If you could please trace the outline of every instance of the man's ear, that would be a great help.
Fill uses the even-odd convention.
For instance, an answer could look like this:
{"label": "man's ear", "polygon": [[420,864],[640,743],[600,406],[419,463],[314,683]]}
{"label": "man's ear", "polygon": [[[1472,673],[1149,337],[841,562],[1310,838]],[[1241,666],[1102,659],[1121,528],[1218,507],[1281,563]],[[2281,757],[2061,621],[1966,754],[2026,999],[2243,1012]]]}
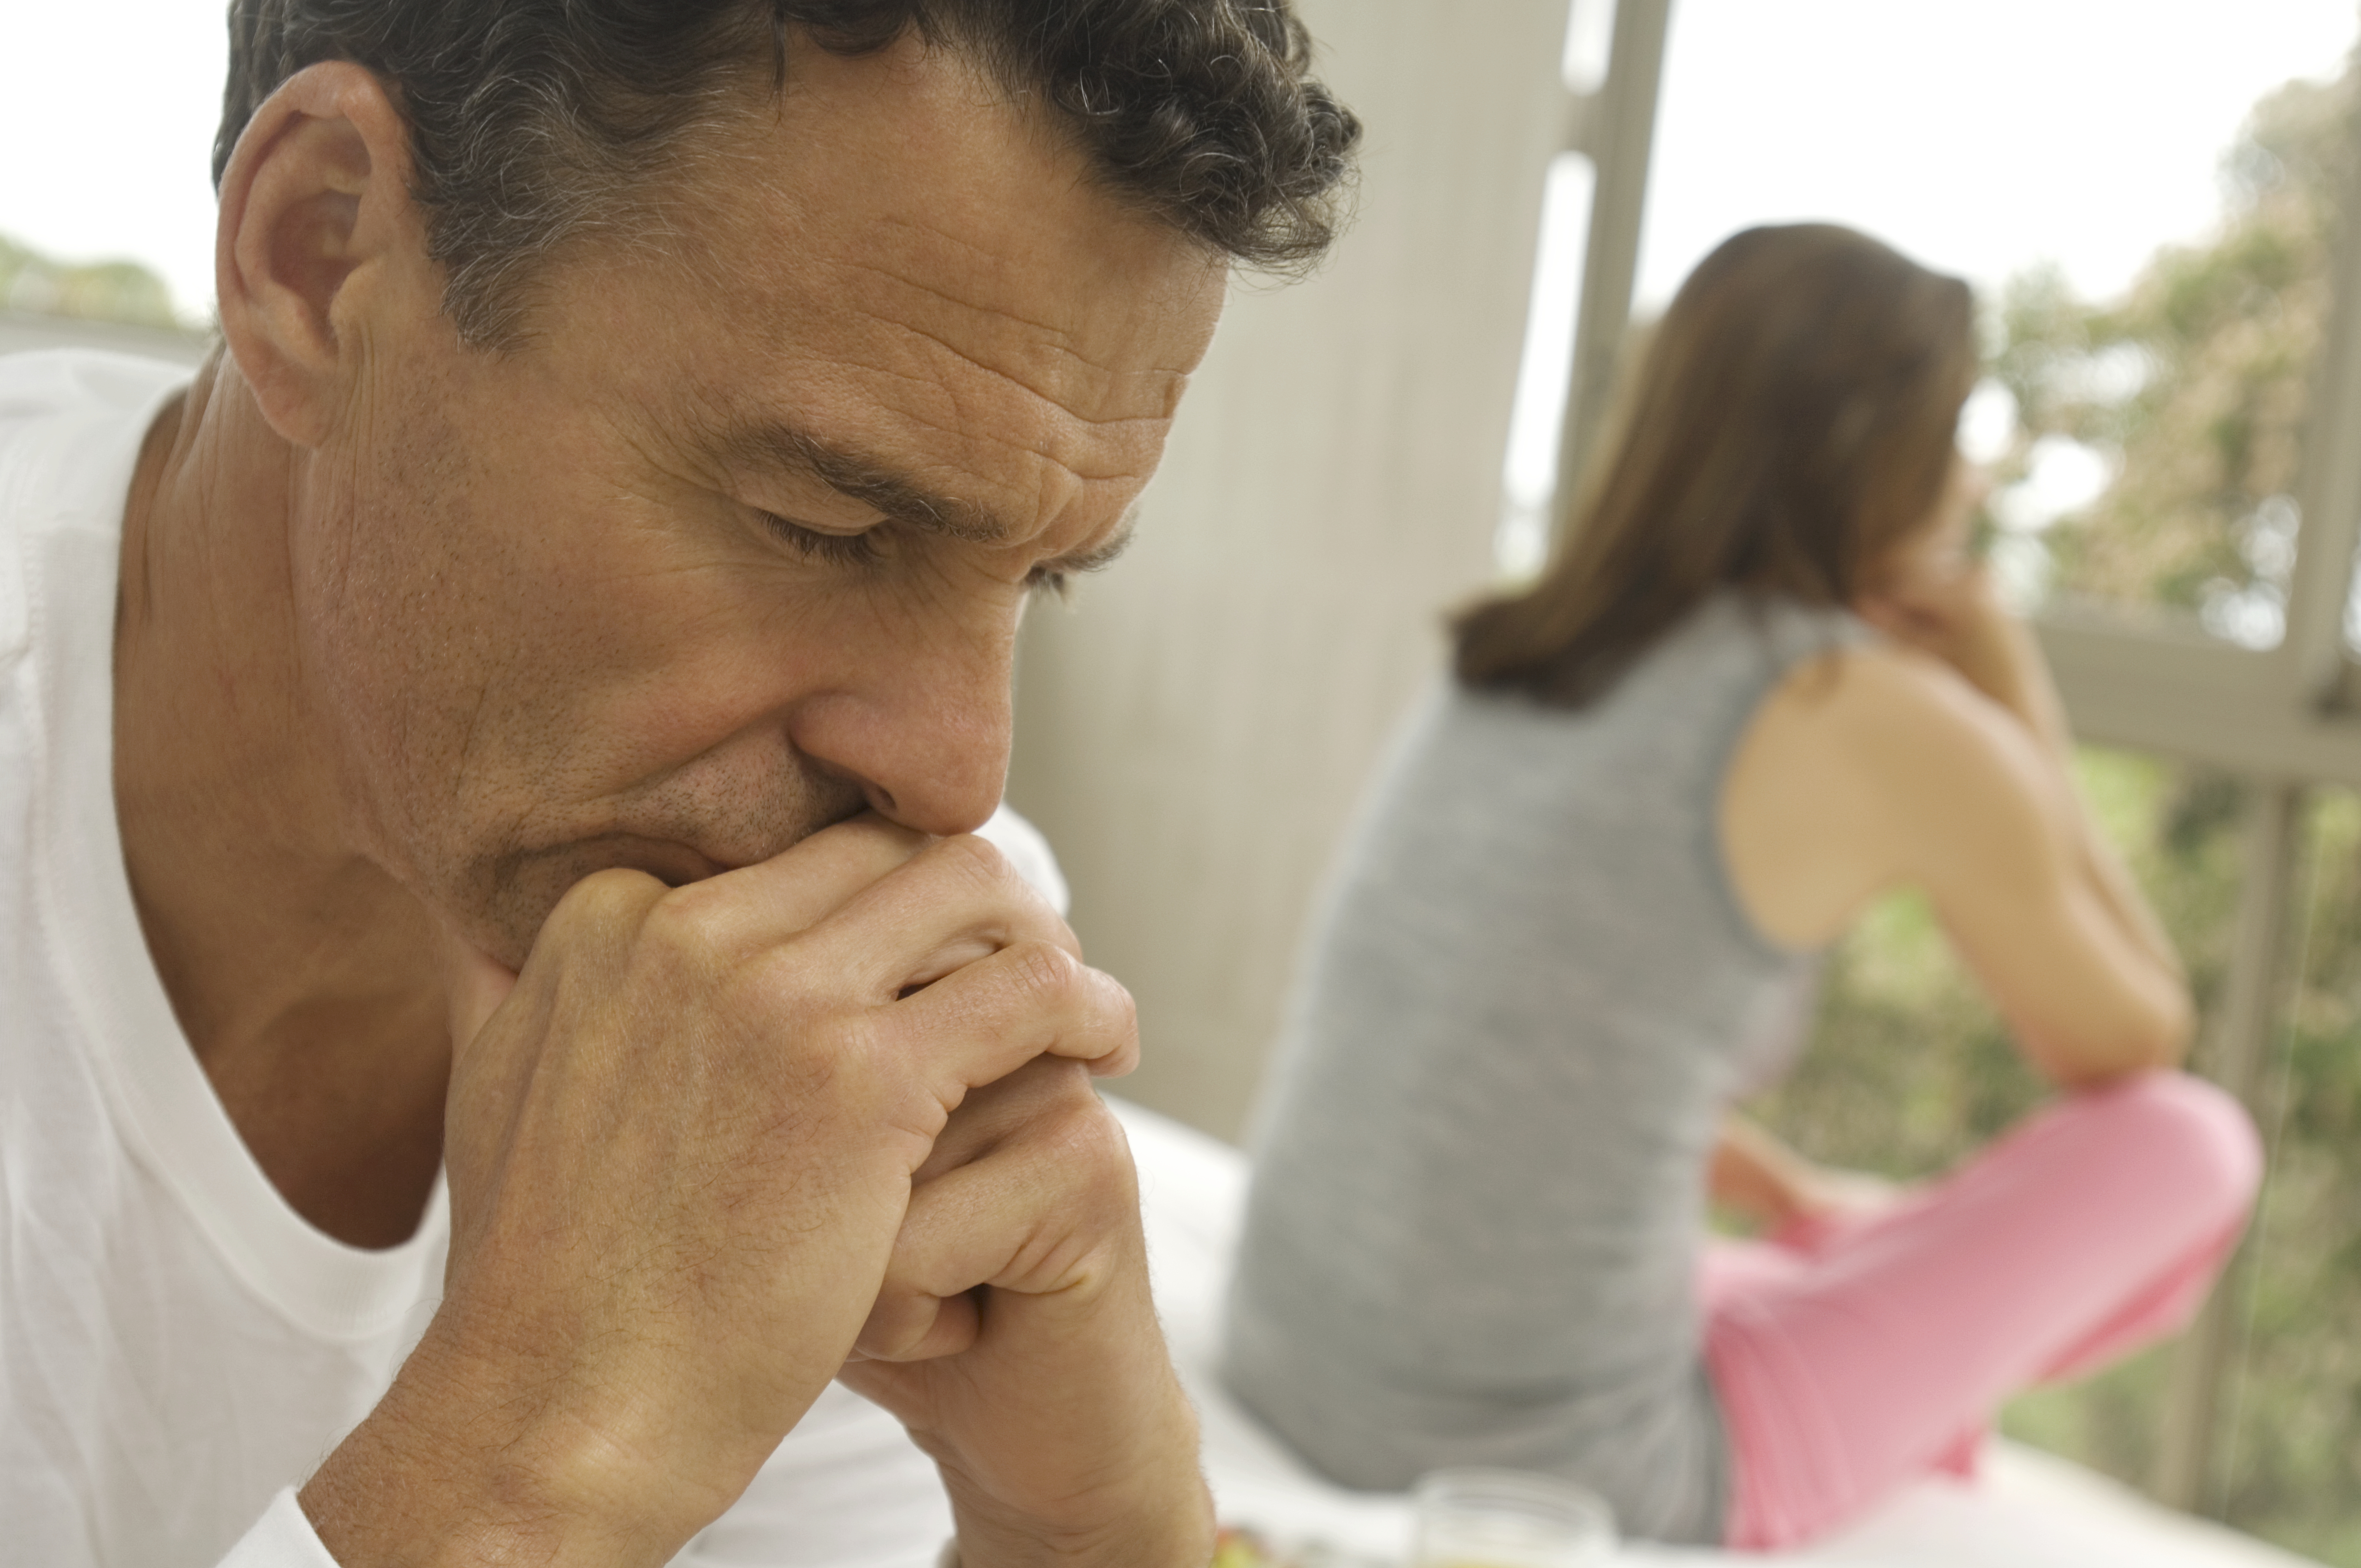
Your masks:
{"label": "man's ear", "polygon": [[349,61],[310,65],[289,79],[258,108],[236,144],[221,182],[216,243],[218,311],[225,342],[271,427],[291,444],[316,447],[332,429],[370,335],[363,327],[372,313],[415,312],[404,294],[423,288],[434,309],[436,269],[426,257],[423,220],[411,196],[408,127],[383,83],[369,71]]}

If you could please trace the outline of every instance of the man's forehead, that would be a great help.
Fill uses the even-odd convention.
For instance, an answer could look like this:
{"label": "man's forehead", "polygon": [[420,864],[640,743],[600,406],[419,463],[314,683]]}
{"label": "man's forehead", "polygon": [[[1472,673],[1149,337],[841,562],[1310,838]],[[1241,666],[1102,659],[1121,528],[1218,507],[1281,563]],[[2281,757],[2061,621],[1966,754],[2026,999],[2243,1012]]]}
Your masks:
{"label": "man's forehead", "polygon": [[1109,402],[1169,415],[1181,381],[1201,357],[1227,272],[1225,259],[1104,190],[1076,140],[1043,110],[1012,95],[959,54],[906,39],[879,56],[848,60],[811,49],[797,50],[787,90],[728,139],[729,155],[686,192],[697,227],[719,227],[712,248],[731,254],[723,280],[761,327],[806,336],[835,310],[858,312],[975,359],[1077,411]]}
{"label": "man's forehead", "polygon": [[904,49],[897,60],[806,61],[807,79],[732,142],[729,156],[699,168],[680,204],[707,319],[697,368],[734,461],[807,467],[847,495],[866,488],[887,516],[931,511],[941,532],[1021,537],[1064,518],[1071,539],[1103,534],[1152,471],[1188,377],[1208,343],[1227,275],[1224,260],[1096,188],[1081,154],[951,57]]}
{"label": "man's forehead", "polygon": [[906,346],[921,358],[951,356],[1050,401],[1077,419],[1096,422],[1135,418],[1170,419],[1204,345],[1193,328],[1202,302],[1170,285],[1173,255],[1144,258],[1131,269],[1114,269],[1082,245],[1039,248],[1038,235],[998,232],[1005,247],[978,243],[975,236],[889,214],[870,225],[846,254],[813,279],[844,308],[907,340]]}

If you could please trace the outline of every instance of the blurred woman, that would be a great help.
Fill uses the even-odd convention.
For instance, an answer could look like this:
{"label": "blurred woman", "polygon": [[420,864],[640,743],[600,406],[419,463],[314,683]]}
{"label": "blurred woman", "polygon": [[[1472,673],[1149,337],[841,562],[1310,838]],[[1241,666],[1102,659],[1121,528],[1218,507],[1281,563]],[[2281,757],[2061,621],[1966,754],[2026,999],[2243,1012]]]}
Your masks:
{"label": "blurred woman", "polygon": [[[1415,718],[1353,838],[1293,1009],[1265,1114],[1228,1331],[1225,1374],[1235,1392],[1324,1472],[1349,1486],[1397,1489],[1433,1465],[1478,1463],[1559,1472],[1604,1492],[1634,1535],[1770,1549],[1810,1539],[1929,1469],[1966,1468],[1995,1405],[2028,1383],[2079,1374],[2184,1323],[2240,1229],[2258,1173],[2252,1127],[2227,1096],[2178,1072],[2191,1009],[2174,951],[2072,787],[2069,732],[2036,642],[2000,609],[1966,545],[1983,481],[1955,452],[1955,425],[1977,370],[1969,290],[1846,228],[1807,225],[1741,233],[1699,265],[1656,329],[1624,421],[1565,547],[1539,580],[1458,619],[1455,680]],[[2063,1091],[2054,1103],[1938,1183],[1897,1196],[1818,1170],[1727,1110],[1778,1073],[1801,1031],[1815,956],[1874,898],[1899,886],[1922,890],[2035,1067]],[[1708,1191],[1768,1221],[1763,1242],[1707,1242]]]}

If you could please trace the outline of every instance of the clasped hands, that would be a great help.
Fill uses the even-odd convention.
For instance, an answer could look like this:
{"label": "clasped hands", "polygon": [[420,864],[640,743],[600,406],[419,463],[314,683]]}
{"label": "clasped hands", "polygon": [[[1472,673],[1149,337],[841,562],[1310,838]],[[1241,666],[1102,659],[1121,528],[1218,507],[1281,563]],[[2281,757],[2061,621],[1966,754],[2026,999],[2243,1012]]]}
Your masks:
{"label": "clasped hands", "polygon": [[471,954],[456,960],[446,1152],[453,1227],[445,1304],[385,1399],[304,1489],[301,1502],[341,1563],[526,1561],[660,1564],[730,1505],[832,1377],[900,1418],[943,1472],[968,1568],[1029,1563],[1204,1563],[1213,1540],[1192,1414],[1178,1386],[1149,1301],[1134,1175],[1123,1136],[1088,1080],[1130,1069],[1137,1050],[1131,999],[1115,981],[1085,965],[1065,924],[980,839],[930,840],[873,817],[820,831],[774,860],[677,889],[634,872],[604,872],[576,885],[546,923],[520,976]]}

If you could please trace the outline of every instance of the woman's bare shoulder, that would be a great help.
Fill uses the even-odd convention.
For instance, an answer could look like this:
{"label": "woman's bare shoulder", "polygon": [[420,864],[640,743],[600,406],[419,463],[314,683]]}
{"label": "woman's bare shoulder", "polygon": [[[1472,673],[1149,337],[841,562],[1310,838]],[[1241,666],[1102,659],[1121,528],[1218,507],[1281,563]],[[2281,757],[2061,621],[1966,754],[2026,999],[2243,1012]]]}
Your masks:
{"label": "woman's bare shoulder", "polygon": [[1948,664],[1918,651],[1880,639],[1833,652],[1789,671],[1766,705],[1765,720],[1802,728],[1827,755],[1906,775],[1932,767],[1966,767],[2015,776],[2038,761],[2037,743],[2023,724]]}
{"label": "woman's bare shoulder", "polygon": [[1721,802],[1725,850],[1742,901],[1766,933],[1790,945],[1806,945],[1839,931],[1870,897],[1896,884],[1952,883],[1982,861],[1990,869],[2043,855],[2054,837],[2042,797],[2044,773],[2035,740],[2024,726],[1941,661],[1905,648],[1881,641],[1839,650],[1794,668],[1765,700],[1733,758]]}
{"label": "woman's bare shoulder", "polygon": [[1720,829],[1726,866],[1741,905],[1762,932],[1781,946],[1803,949],[1820,946],[1847,926],[1864,902],[1893,883],[1906,868],[1905,831],[1890,798],[1899,787],[1884,760],[1893,751],[1920,748],[1927,735],[1948,728],[1939,673],[1920,667],[1925,662],[1875,645],[1836,650],[1794,667],[1771,689],[1742,733],[1725,776],[1720,801]]}
{"label": "woman's bare shoulder", "polygon": [[1965,858],[2041,856],[2060,847],[2053,763],[2046,762],[2041,743],[2024,722],[1945,663],[1916,650],[1883,641],[1840,651],[1784,680],[1768,721],[1790,729],[1786,751],[1833,783],[1839,774],[1861,806],[1864,828],[1873,823],[1887,835],[1897,874],[1927,875]]}

